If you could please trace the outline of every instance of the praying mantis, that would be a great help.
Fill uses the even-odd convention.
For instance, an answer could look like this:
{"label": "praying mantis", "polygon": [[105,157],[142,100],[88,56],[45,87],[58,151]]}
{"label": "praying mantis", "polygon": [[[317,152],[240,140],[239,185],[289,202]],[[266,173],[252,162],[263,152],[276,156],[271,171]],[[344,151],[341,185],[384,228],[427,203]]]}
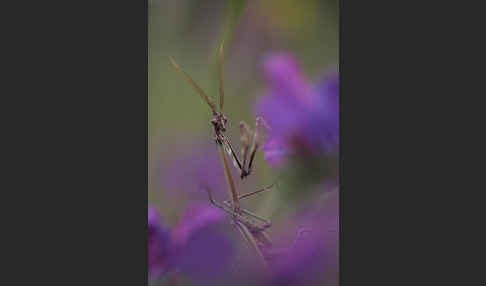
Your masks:
{"label": "praying mantis", "polygon": [[218,52],[219,101],[219,112],[215,103],[173,59],[169,57],[171,63],[175,70],[182,74],[184,78],[208,105],[213,113],[214,118],[210,121],[213,127],[214,133],[214,138],[220,154],[228,188],[229,194],[231,199],[219,204],[213,199],[210,188],[204,187],[212,204],[226,212],[232,217],[232,222],[261,259],[265,265],[271,260],[286,252],[283,250],[272,247],[272,242],[266,231],[271,225],[270,221],[240,207],[240,200],[271,189],[274,185],[252,192],[240,196],[236,190],[235,183],[233,179],[225,151],[232,160],[234,167],[239,171],[241,180],[250,175],[257,150],[263,144],[264,136],[269,127],[261,117],[256,117],[255,130],[252,137],[252,132],[248,126],[244,121],[240,122],[241,141],[242,145],[241,152],[241,160],[237,155],[229,139],[225,134],[228,118],[223,114],[224,100],[223,67],[223,43],[221,43]]}
{"label": "praying mantis", "polygon": [[[216,140],[219,145],[222,146],[232,160],[235,167],[240,173],[241,180],[243,179],[251,173],[256,152],[261,145],[262,145],[265,132],[269,127],[261,117],[256,117],[255,131],[253,135],[248,125],[244,121],[240,121],[240,127],[242,147],[241,152],[241,160],[237,155],[229,139],[225,134],[228,119],[223,113],[224,102],[223,65],[223,42],[219,48],[218,59],[219,93],[219,113],[214,102],[175,61],[175,60],[170,57],[169,58],[173,67],[184,76],[185,79],[209,106],[212,112],[214,117],[210,122],[213,126]],[[251,145],[250,142],[251,136],[253,140]]]}

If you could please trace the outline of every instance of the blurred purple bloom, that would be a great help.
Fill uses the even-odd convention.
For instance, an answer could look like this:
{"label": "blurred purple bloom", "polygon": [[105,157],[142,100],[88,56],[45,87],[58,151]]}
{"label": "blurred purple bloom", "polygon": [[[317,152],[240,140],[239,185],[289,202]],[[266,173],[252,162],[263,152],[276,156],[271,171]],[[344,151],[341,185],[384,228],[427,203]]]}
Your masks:
{"label": "blurred purple bloom", "polygon": [[295,101],[305,105],[311,104],[315,101],[312,88],[303,75],[296,59],[291,54],[283,52],[269,54],[263,64],[263,72],[272,93],[280,97]]}
{"label": "blurred purple bloom", "polygon": [[280,166],[284,163],[285,159],[288,155],[289,152],[285,145],[279,140],[275,138],[270,138],[261,149],[264,151],[264,156],[267,161],[272,167],[276,167]]}
{"label": "blurred purple bloom", "polygon": [[332,195],[325,201],[316,201],[315,205],[296,219],[297,223],[295,227],[302,230],[306,228],[309,232],[303,233],[290,249],[288,254],[278,261],[274,266],[271,279],[271,285],[283,285],[287,286],[298,285],[322,285],[324,280],[326,285],[337,285],[338,267],[338,256],[339,228],[337,191],[334,191]]}
{"label": "blurred purple bloom", "polygon": [[149,278],[154,279],[160,278],[164,274],[175,271],[198,282],[198,285],[217,285],[224,276],[220,273],[230,273],[229,268],[233,253],[233,246],[231,241],[223,230],[227,229],[228,225],[224,215],[221,211],[205,204],[191,204],[173,229],[169,232],[161,223],[159,213],[154,209],[149,207],[148,214],[148,258]]}
{"label": "blurred purple bloom", "polygon": [[175,264],[178,270],[193,279],[198,281],[198,285],[205,284],[214,285],[223,273],[227,272],[233,252],[233,248],[230,240],[223,230],[228,227],[228,223],[224,218],[224,214],[219,210],[205,204],[194,204],[189,207],[172,232],[173,249],[175,253]]}
{"label": "blurred purple bloom", "polygon": [[188,146],[185,148],[180,148],[180,152],[173,155],[173,159],[161,165],[158,170],[160,181],[164,188],[168,190],[168,193],[180,197],[182,192],[189,193],[192,198],[197,198],[207,200],[207,194],[202,190],[202,186],[206,186],[216,193],[221,192],[225,192],[225,180],[218,152],[215,145],[204,145],[202,146]]}
{"label": "blurred purple bloom", "polygon": [[331,73],[324,77],[318,84],[317,89],[320,101],[318,107],[318,112],[314,114],[314,118],[310,125],[310,132],[315,132],[318,134],[316,145],[322,146],[327,153],[338,153],[339,137],[339,77],[337,73]]}
{"label": "blurred purple bloom", "polygon": [[153,208],[149,207],[148,210],[148,272],[150,277],[155,277],[160,275],[166,272],[167,270],[169,255],[169,234],[168,230],[164,227],[160,220],[160,216],[158,212]]}
{"label": "blurred purple bloom", "polygon": [[325,77],[315,86],[309,83],[302,74],[296,60],[290,53],[271,53],[263,63],[263,72],[268,84],[268,90],[264,96],[260,98],[256,105],[255,111],[266,120],[271,128],[268,143],[263,148],[266,157],[273,166],[279,166],[283,164],[286,155],[297,153],[319,153],[324,152],[329,155],[336,154],[339,141],[339,105],[338,74],[333,74]]}

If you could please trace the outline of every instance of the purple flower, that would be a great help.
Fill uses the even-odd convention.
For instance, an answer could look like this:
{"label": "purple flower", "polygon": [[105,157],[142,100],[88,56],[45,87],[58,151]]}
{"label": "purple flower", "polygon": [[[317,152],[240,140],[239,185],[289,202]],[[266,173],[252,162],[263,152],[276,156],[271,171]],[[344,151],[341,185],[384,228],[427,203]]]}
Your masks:
{"label": "purple flower", "polygon": [[264,152],[264,156],[268,163],[273,167],[277,167],[283,165],[287,156],[289,155],[289,150],[287,149],[285,144],[281,141],[274,137],[269,139],[268,140],[262,148]]}
{"label": "purple flower", "polygon": [[212,285],[221,278],[223,273],[229,273],[228,269],[233,252],[233,247],[231,242],[224,231],[229,225],[223,212],[205,204],[194,204],[189,207],[172,232],[171,238],[173,242],[172,246],[175,254],[175,259],[174,263],[179,271],[201,284],[208,284]]}
{"label": "purple flower", "polygon": [[319,99],[318,111],[313,116],[312,122],[308,125],[311,127],[309,132],[315,132],[318,136],[313,138],[317,139],[317,141],[313,143],[321,147],[328,153],[338,153],[339,137],[339,77],[337,73],[330,73],[323,77],[322,80],[318,83],[317,88]]}
{"label": "purple flower", "polygon": [[295,58],[290,53],[271,53],[263,63],[263,72],[268,85],[268,91],[257,101],[255,111],[265,119],[271,128],[267,144],[263,148],[266,159],[274,166],[279,166],[283,164],[287,156],[293,154],[314,154],[319,153],[336,154],[339,140],[339,123],[338,74],[327,75],[316,85],[310,84],[302,74]]}
{"label": "purple flower", "polygon": [[296,59],[291,54],[283,52],[269,54],[263,64],[263,73],[269,85],[271,92],[276,94],[280,97],[290,99],[305,105],[309,105],[313,103],[315,99],[312,88],[303,75]]}
{"label": "purple flower", "polygon": [[149,207],[148,210],[148,269],[149,277],[157,277],[166,272],[167,271],[169,256],[169,234],[168,230],[164,227],[160,220],[160,216],[158,212],[153,208]]}
{"label": "purple flower", "polygon": [[321,200],[316,200],[315,204],[307,211],[299,215],[294,221],[297,221],[294,227],[296,229],[305,230],[300,233],[286,255],[279,259],[273,267],[272,275],[269,284],[274,285],[283,285],[287,286],[296,285],[337,285],[338,269],[338,245],[339,239],[338,198],[338,192],[334,191],[324,195]]}
{"label": "purple flower", "polygon": [[229,225],[224,214],[219,210],[205,204],[190,204],[176,225],[170,232],[161,223],[159,213],[154,209],[149,207],[148,214],[148,272],[151,279],[167,277],[172,273],[177,273],[192,280],[197,281],[199,285],[217,285],[225,275],[221,273],[229,273],[230,262],[233,257],[233,246],[225,231]]}

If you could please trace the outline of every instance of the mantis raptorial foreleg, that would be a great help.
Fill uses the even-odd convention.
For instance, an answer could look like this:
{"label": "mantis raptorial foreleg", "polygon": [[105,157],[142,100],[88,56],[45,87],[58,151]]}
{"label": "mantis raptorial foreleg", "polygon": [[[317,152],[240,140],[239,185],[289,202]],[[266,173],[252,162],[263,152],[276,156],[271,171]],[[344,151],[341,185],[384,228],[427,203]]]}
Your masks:
{"label": "mantis raptorial foreleg", "polygon": [[240,121],[241,145],[242,143],[241,152],[241,157],[242,165],[243,169],[246,169],[247,160],[250,147],[251,131],[247,124],[243,121]]}
{"label": "mantis raptorial foreleg", "polygon": [[256,119],[255,130],[253,137],[252,144],[252,146],[250,150],[250,157],[247,170],[246,169],[247,176],[251,173],[256,152],[257,152],[258,148],[262,146],[264,142],[266,135],[267,131],[269,128],[265,121],[264,121],[262,117],[257,117]]}

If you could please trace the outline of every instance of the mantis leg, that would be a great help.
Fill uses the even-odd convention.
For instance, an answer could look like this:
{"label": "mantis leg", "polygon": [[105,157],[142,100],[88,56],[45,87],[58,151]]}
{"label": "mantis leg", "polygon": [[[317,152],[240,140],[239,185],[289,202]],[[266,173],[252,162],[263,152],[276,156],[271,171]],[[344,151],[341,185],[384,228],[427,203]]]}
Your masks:
{"label": "mantis leg", "polygon": [[264,191],[271,190],[275,184],[273,184],[269,186],[258,190],[256,191],[245,194],[239,196],[238,199],[241,199],[246,198],[259,193]]}
{"label": "mantis leg", "polygon": [[208,187],[204,187],[204,188],[208,194],[209,200],[213,205],[221,209],[231,215],[235,215],[235,212],[230,209],[227,207],[218,203],[213,199],[211,191]]}
{"label": "mantis leg", "polygon": [[267,129],[268,131],[268,126],[265,122],[262,117],[257,117],[256,120],[255,130],[253,138],[253,142],[252,147],[250,153],[250,159],[248,164],[247,175],[251,173],[255,156],[256,153],[259,147],[263,145],[266,133]]}
{"label": "mantis leg", "polygon": [[[271,227],[271,221],[255,214],[245,209],[240,208],[239,211],[241,213],[251,217],[264,223],[262,230],[267,228]],[[231,202],[227,201],[222,202],[224,203],[223,207],[225,206],[228,208],[232,208]],[[240,215],[234,212],[232,213],[238,216]]]}
{"label": "mantis leg", "polygon": [[[253,192],[248,193],[238,196],[238,200],[243,199],[241,198],[246,198],[256,194],[260,193],[264,191],[271,190],[275,184],[275,183],[269,186],[258,190]],[[226,201],[224,201],[224,203],[228,203],[230,201],[228,200]]]}
{"label": "mantis leg", "polygon": [[264,230],[258,232],[253,234],[257,241],[259,241],[263,246],[267,248],[271,248],[272,246],[272,242],[269,236]]}
{"label": "mantis leg", "polygon": [[[264,191],[270,190],[274,187],[275,183],[267,187],[260,189],[256,191],[245,194],[238,196],[238,200],[249,197],[256,194],[260,193]],[[241,210],[241,211],[269,225],[268,228],[271,224],[271,222],[270,221],[255,214],[249,211],[242,209]],[[232,207],[229,200],[227,200],[223,202],[226,206]]]}
{"label": "mantis leg", "polygon": [[212,194],[209,188],[206,187],[204,188],[208,194],[209,199],[211,203],[212,204],[226,212],[232,216],[236,219],[242,220],[246,219],[240,214],[243,213],[250,216],[251,216],[264,222],[265,224],[264,228],[266,228],[270,227],[271,223],[271,222],[248,211],[243,209],[239,209],[239,212],[235,212],[232,207],[231,203],[228,201],[224,201],[222,205],[217,202],[213,199]]}
{"label": "mantis leg", "polygon": [[247,124],[243,121],[240,121],[240,125],[241,141],[242,145],[241,150],[241,155],[242,167],[246,172],[246,167],[250,144],[251,131]]}
{"label": "mantis leg", "polygon": [[235,220],[235,224],[238,229],[247,242],[249,243],[250,247],[254,249],[254,250],[260,258],[262,262],[265,266],[267,265],[266,260],[259,247],[256,240],[255,239],[252,234],[244,224],[239,221]]}
{"label": "mantis leg", "polygon": [[241,212],[245,214],[263,222],[264,224],[263,228],[265,229],[270,227],[271,225],[271,221],[269,221],[269,220],[259,216],[247,210],[243,209],[241,209]]}
{"label": "mantis leg", "polygon": [[231,144],[229,139],[225,136],[221,134],[220,137],[221,139],[217,142],[221,142],[221,144],[223,148],[231,159],[235,168],[239,170],[242,175],[246,173],[243,166],[237,156]]}

